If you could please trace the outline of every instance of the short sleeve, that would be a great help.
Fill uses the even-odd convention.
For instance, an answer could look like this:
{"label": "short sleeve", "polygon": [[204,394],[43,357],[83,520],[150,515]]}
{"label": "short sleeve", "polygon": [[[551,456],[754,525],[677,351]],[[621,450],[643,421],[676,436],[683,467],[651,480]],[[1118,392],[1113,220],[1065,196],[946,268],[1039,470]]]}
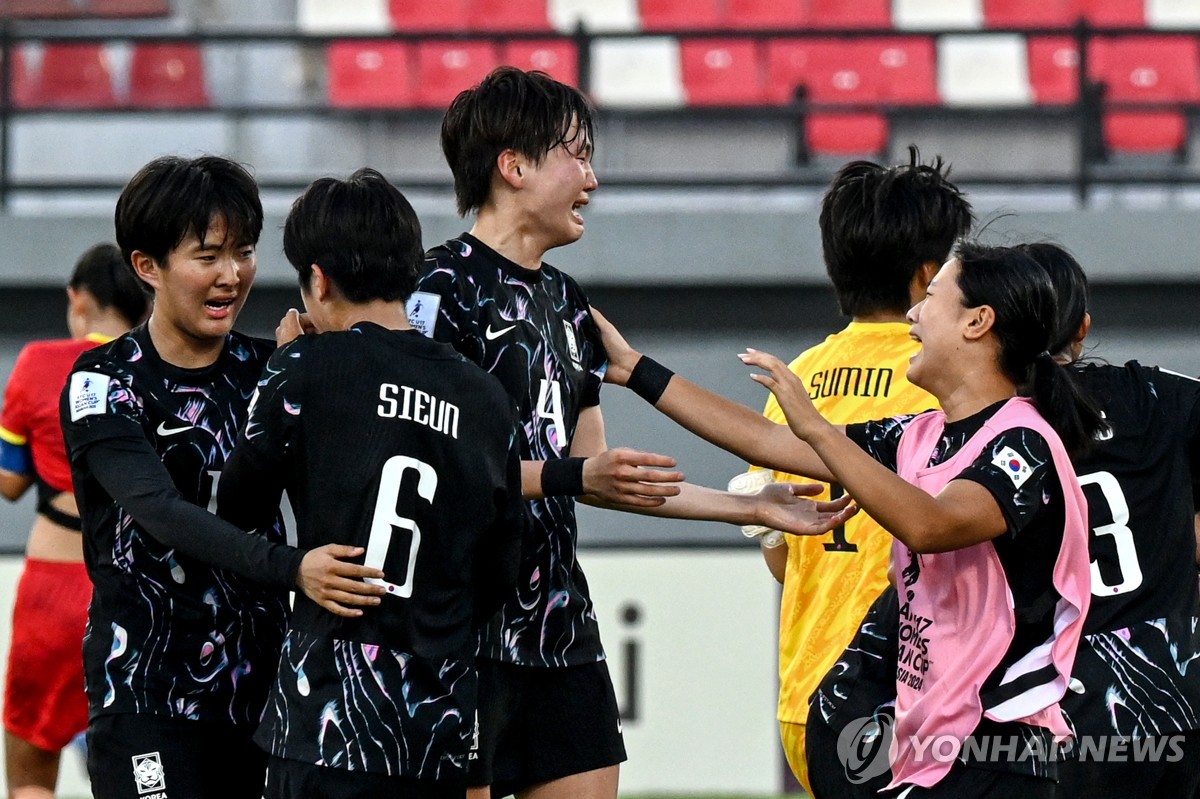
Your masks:
{"label": "short sleeve", "polygon": [[916,415],[902,415],[884,419],[846,425],[846,436],[874,459],[892,471],[898,471],[898,449],[901,437]]}
{"label": "short sleeve", "polygon": [[30,371],[34,366],[30,347],[25,347],[20,352],[8,380],[4,395],[3,408],[0,412],[0,435],[6,443],[22,446],[27,443],[31,432],[32,422],[31,418],[32,408],[28,392],[31,375]]}
{"label": "short sleeve", "polygon": [[956,479],[967,479],[982,485],[992,494],[1007,519],[1010,534],[1016,535],[1026,528],[1034,517],[1062,490],[1049,445],[1041,434],[1028,428],[1015,428],[1003,432],[990,441],[973,463],[960,473]]}
{"label": "short sleeve", "polygon": [[608,365],[607,354],[602,344],[599,329],[591,312],[589,305],[582,324],[584,335],[589,345],[590,355],[589,361],[585,366],[588,372],[580,396],[580,404],[582,408],[593,407],[600,404],[600,392]]}
{"label": "short sleeve", "polygon": [[452,264],[452,256],[448,254],[445,258],[429,257],[425,263],[425,270],[406,306],[410,324],[419,331],[437,341],[450,344],[461,352],[464,344],[471,336],[474,331],[468,328],[474,324],[473,317],[467,310],[475,308],[475,298],[466,296],[457,273]]}
{"label": "short sleeve", "polygon": [[282,465],[294,438],[304,403],[302,378],[308,348],[306,339],[302,337],[273,352],[251,398],[247,421],[238,445],[252,452],[256,466],[269,468]]}

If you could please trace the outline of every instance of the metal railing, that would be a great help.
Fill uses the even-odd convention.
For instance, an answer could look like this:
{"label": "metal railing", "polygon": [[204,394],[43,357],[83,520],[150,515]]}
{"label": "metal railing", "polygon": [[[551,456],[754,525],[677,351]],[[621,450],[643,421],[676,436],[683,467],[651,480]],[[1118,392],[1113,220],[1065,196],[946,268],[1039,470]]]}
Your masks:
{"label": "metal railing", "polygon": [[[1105,101],[1105,87],[1088,78],[1089,44],[1098,37],[1153,36],[1200,36],[1200,30],[1094,27],[1083,21],[1070,28],[977,29],[965,30],[923,29],[692,30],[675,32],[590,32],[581,27],[570,34],[539,31],[317,35],[283,31],[112,34],[69,23],[28,23],[0,20],[0,208],[6,208],[14,191],[88,191],[120,188],[120,183],[110,180],[20,180],[13,177],[11,134],[14,123],[23,116],[53,114],[220,114],[234,120],[278,115],[359,118],[432,116],[440,110],[409,108],[346,108],[318,102],[275,105],[236,103],[183,107],[121,105],[116,107],[20,107],[13,98],[13,50],[27,42],[104,42],[215,45],[291,44],[321,49],[336,41],[371,42],[569,40],[575,44],[580,89],[590,91],[592,43],[601,39],[672,36],[681,39],[800,39],[931,38],[1009,33],[1025,37],[1072,36],[1078,53],[1076,100],[1069,104],[983,107],[938,104],[863,104],[819,103],[806,100],[802,87],[789,104],[723,107],[598,108],[600,118],[679,117],[717,115],[788,120],[795,135],[795,162],[775,175],[717,176],[699,174],[679,176],[627,175],[606,178],[606,185],[652,187],[802,186],[824,184],[831,169],[811,164],[804,141],[805,120],[811,113],[877,111],[894,119],[935,114],[947,119],[1018,115],[1065,120],[1073,127],[1078,156],[1074,171],[1068,174],[971,174],[972,184],[1015,186],[1071,186],[1083,201],[1097,184],[1200,184],[1200,171],[1184,169],[1186,149],[1176,154],[1175,162],[1116,171],[1105,169],[1107,154],[1100,130],[1104,111],[1123,110],[1151,111],[1172,110],[1194,115],[1200,108],[1197,102],[1134,103]],[[301,189],[306,180],[261,180],[262,188]],[[405,181],[414,188],[445,188],[445,181]]]}

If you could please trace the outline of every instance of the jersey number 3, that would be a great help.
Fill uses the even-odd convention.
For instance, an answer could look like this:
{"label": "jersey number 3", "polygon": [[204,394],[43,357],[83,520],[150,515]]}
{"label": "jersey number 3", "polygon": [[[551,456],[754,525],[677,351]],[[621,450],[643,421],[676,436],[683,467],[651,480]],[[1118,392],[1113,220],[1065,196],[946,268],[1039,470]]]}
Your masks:
{"label": "jersey number 3", "polygon": [[1118,481],[1110,472],[1101,472],[1079,476],[1080,486],[1095,484],[1099,489],[1109,510],[1113,522],[1094,527],[1092,532],[1096,537],[1111,536],[1115,548],[1119,579],[1114,583],[1106,583],[1097,559],[1091,561],[1091,582],[1093,595],[1101,597],[1121,594],[1133,591],[1142,584],[1143,579],[1132,530],[1128,527],[1129,517],[1128,504]]}
{"label": "jersey number 3", "polygon": [[377,500],[365,557],[365,565],[383,570],[396,528],[409,531],[410,540],[406,573],[403,583],[395,584],[385,579],[367,578],[367,582],[385,587],[389,595],[405,598],[411,597],[413,590],[413,580],[421,537],[420,529],[414,519],[400,515],[397,506],[404,472],[412,468],[418,475],[417,494],[427,502],[432,503],[438,480],[437,473],[431,465],[407,456],[393,456],[386,461],[382,470]]}

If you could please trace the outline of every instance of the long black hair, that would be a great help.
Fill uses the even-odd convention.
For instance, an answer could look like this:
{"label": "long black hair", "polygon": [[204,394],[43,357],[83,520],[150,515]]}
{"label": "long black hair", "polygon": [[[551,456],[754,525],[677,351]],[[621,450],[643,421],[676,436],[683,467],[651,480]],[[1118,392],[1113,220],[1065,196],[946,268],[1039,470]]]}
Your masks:
{"label": "long black hair", "polygon": [[1106,427],[1100,412],[1078,385],[1070,372],[1054,360],[1053,351],[1060,326],[1058,304],[1054,284],[1048,272],[1031,256],[1017,247],[990,247],[968,242],[960,246],[957,255],[960,266],[958,282],[965,307],[991,306],[996,316],[992,329],[1000,343],[1000,367],[1022,394],[1031,398],[1041,414],[1059,435],[1068,452],[1075,454],[1086,451],[1094,435]]}
{"label": "long black hair", "polygon": [[93,296],[102,309],[113,308],[133,327],[144,319],[149,309],[150,298],[130,266],[125,262],[120,249],[114,244],[105,242],[94,245],[82,254],[74,267],[68,286],[76,290],[85,290]]}
{"label": "long black hair", "polygon": [[1016,248],[1030,257],[1047,272],[1054,287],[1058,309],[1057,322],[1049,351],[1053,354],[1060,354],[1074,342],[1087,313],[1088,293],[1088,281],[1080,264],[1067,250],[1056,244],[1048,242],[1037,242],[1020,245]]}

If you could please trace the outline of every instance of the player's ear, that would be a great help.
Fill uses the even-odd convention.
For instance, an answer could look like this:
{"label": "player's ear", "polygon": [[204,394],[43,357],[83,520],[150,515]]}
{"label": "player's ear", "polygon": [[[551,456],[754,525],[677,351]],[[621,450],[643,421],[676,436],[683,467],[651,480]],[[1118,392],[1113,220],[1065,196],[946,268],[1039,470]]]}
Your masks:
{"label": "player's ear", "polygon": [[969,340],[976,340],[981,338],[992,329],[995,323],[995,311],[990,305],[982,305],[971,309],[964,331],[964,336]]}
{"label": "player's ear", "polygon": [[525,170],[525,158],[512,149],[506,149],[497,156],[497,173],[503,181],[514,189],[522,187]]}
{"label": "player's ear", "polygon": [[331,287],[331,283],[328,277],[319,265],[314,263],[312,266],[312,274],[310,280],[310,295],[320,301],[326,301],[329,297]]}
{"label": "player's ear", "polygon": [[144,252],[135,249],[130,256],[130,261],[136,275],[145,283],[157,291],[159,284],[158,265],[156,260]]}

